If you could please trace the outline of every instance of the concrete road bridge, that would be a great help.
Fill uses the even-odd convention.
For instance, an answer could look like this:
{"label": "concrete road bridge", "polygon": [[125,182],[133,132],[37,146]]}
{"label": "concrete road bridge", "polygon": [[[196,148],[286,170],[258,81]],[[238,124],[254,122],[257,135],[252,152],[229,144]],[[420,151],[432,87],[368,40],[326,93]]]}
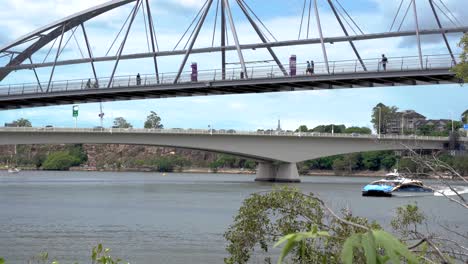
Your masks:
{"label": "concrete road bridge", "polygon": [[[338,0],[306,0],[303,8],[298,40],[278,40],[245,0],[206,0],[185,33],[172,50],[159,50],[158,42],[150,0],[114,0],[51,23],[0,47],[0,109],[8,109],[87,102],[93,102],[186,96],[256,93],[287,91],[411,85],[446,84],[460,82],[449,69],[458,63],[458,57],[452,50],[446,34],[468,33],[468,25],[463,25],[446,6],[442,0],[429,0],[423,2],[429,9],[437,28],[420,28],[417,4],[423,1],[410,0],[407,7],[395,6],[396,14],[390,29],[384,32],[364,32]],[[88,36],[87,25],[100,16],[131,4],[131,11],[106,54],[96,55],[92,47],[96,45]],[[384,63],[381,58],[366,59],[362,57],[355,43],[362,41],[415,36],[417,43],[414,57],[391,57]],[[300,46],[305,45],[321,45],[323,60],[310,68],[296,61],[305,61],[292,55],[286,63],[276,55],[274,48]],[[129,34],[141,14],[145,25],[148,51],[144,53],[123,53]],[[125,60],[135,60],[150,57],[155,72],[141,77],[116,75],[119,63]],[[260,39],[262,43],[240,43],[232,10],[235,6]],[[78,80],[56,80],[54,74],[59,67],[88,64],[93,74]],[[330,37],[325,35],[321,27],[319,1],[325,3],[328,10],[332,12],[343,35]],[[187,61],[192,54],[205,54],[210,57],[215,53],[221,54],[220,68],[211,70],[200,70],[194,64],[188,72]],[[434,54],[422,54],[421,37],[439,35],[444,42],[447,51],[446,55]],[[353,59],[334,61],[328,60],[327,44],[344,43],[351,45]],[[244,56],[245,50],[267,50],[273,65],[250,67]],[[202,29],[207,26],[207,17],[214,19],[212,47],[194,47]],[[171,56],[183,56],[178,70],[171,73],[161,73],[158,59]],[[14,72],[30,72],[36,83],[4,83],[5,78]],[[74,41],[80,48],[81,58],[63,58],[64,50],[70,46]],[[97,70],[97,63],[112,62],[112,75],[103,77]],[[239,66],[234,67],[225,60],[227,51],[236,51]],[[311,21],[317,26],[318,38],[309,38],[309,25]],[[37,70],[46,68],[51,70],[46,80],[41,80]],[[414,30],[402,29],[402,25],[413,16]],[[305,15],[306,3],[309,7],[309,16]],[[215,36],[220,36],[219,44],[215,45]],[[303,32],[307,23],[307,34]],[[108,54],[117,48],[115,54]]]}
{"label": "concrete road bridge", "polygon": [[[179,129],[165,130],[143,129],[87,129],[49,128],[0,128],[0,145],[25,144],[124,144],[147,145],[191,149],[231,154],[253,159],[259,162],[256,180],[261,181],[290,182],[299,182],[300,180],[296,164],[298,162],[334,155],[361,152],[385,150],[401,150],[406,148],[428,150],[440,150],[445,148],[449,139],[445,137],[433,137],[385,135],[330,134],[314,133],[268,132],[211,131],[207,130],[183,130]],[[461,138],[461,142],[468,145],[468,138]]]}

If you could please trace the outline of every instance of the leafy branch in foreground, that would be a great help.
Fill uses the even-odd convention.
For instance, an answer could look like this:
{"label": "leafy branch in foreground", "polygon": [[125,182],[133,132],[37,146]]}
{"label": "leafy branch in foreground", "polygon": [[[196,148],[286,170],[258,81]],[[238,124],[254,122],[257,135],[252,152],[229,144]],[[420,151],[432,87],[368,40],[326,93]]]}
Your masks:
{"label": "leafy branch in foreground", "polygon": [[[253,194],[244,201],[234,222],[224,235],[228,243],[227,250],[230,255],[225,259],[225,263],[230,264],[236,263],[241,264],[248,263],[254,255],[255,251],[259,255],[263,255],[263,261],[271,264],[271,259],[268,255],[271,246],[282,237],[291,234],[300,233],[289,237],[294,240],[304,237],[299,247],[291,248],[291,259],[293,263],[340,263],[341,248],[347,237],[357,233],[364,233],[369,229],[381,229],[377,223],[370,223],[367,219],[353,216],[349,211],[343,211],[341,218],[332,211],[319,199],[311,194],[307,196],[296,189],[287,187],[282,189],[276,189],[270,192]],[[364,256],[360,254],[358,260],[362,260]]]}
{"label": "leafy branch in foreground", "polygon": [[92,250],[92,254],[91,258],[92,260],[92,264],[97,264],[95,263],[104,264],[118,264],[122,262],[123,261],[119,258],[114,259],[110,254],[111,249],[107,248],[103,248],[102,244],[98,244],[98,246],[94,247]]}
{"label": "leafy branch in foreground", "polygon": [[[422,263],[452,263],[452,259],[464,264],[468,257],[468,250],[452,236],[450,239],[427,232],[422,232],[420,226],[425,224],[425,217],[419,210],[418,205],[409,205],[397,209],[395,217],[392,221],[392,226],[395,230],[398,237],[381,229],[377,223],[369,223],[368,219],[354,216],[349,211],[342,211],[339,215],[332,210],[322,201],[311,194],[303,194],[298,189],[286,187],[269,192],[255,193],[244,201],[234,222],[224,235],[228,242],[227,250],[230,255],[225,260],[226,264],[257,262],[272,263],[270,247],[273,243],[277,247],[284,244],[278,263],[282,263],[287,258],[288,263],[328,263],[333,264],[366,263],[373,264]],[[459,240],[463,241],[464,237],[462,233]]]}
{"label": "leafy branch in foreground", "polygon": [[[95,248],[94,246],[91,253],[91,258],[92,264],[118,264],[122,263],[122,259],[112,257],[110,254],[111,249],[102,247],[102,244],[98,244]],[[40,264],[61,264],[56,260],[50,260],[49,254],[46,252],[42,252],[28,261],[29,264],[35,263]],[[5,260],[2,258],[0,258],[0,264],[6,264]]]}

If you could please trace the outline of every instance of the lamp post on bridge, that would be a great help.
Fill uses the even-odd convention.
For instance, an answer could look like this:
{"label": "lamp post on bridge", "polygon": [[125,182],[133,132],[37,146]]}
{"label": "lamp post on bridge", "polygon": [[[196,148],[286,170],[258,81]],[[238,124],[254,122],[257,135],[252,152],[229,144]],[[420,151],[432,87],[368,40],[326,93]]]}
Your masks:
{"label": "lamp post on bridge", "polygon": [[381,107],[379,106],[378,105],[379,113],[378,127],[377,131],[378,129],[377,133],[378,131],[378,137],[380,140],[381,136]]}
{"label": "lamp post on bridge", "polygon": [[75,130],[77,127],[77,119],[79,112],[79,106],[77,105],[73,105],[72,110],[72,114],[75,120]]}
{"label": "lamp post on bridge", "polygon": [[454,132],[454,122],[453,115],[453,111],[450,111],[451,126],[451,131],[453,135]]}

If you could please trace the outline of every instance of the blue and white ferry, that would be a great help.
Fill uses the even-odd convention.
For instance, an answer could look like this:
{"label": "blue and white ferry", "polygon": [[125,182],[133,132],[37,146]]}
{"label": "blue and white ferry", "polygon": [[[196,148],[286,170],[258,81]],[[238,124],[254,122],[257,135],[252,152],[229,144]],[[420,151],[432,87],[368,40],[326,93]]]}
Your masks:
{"label": "blue and white ferry", "polygon": [[362,192],[362,196],[372,196],[387,197],[391,197],[393,192],[433,192],[433,189],[423,185],[422,181],[409,179],[402,177],[396,169],[394,172],[386,174],[386,178],[381,180],[375,181],[363,187]]}

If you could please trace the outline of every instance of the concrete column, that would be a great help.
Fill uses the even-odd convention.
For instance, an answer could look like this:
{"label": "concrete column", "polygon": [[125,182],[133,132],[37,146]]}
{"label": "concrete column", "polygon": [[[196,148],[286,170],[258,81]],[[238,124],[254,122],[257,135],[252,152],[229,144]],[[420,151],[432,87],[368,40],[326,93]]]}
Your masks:
{"label": "concrete column", "polygon": [[257,172],[257,176],[255,181],[272,182],[300,182],[299,176],[296,163],[287,163],[275,164],[268,162],[262,162],[258,164]]}

